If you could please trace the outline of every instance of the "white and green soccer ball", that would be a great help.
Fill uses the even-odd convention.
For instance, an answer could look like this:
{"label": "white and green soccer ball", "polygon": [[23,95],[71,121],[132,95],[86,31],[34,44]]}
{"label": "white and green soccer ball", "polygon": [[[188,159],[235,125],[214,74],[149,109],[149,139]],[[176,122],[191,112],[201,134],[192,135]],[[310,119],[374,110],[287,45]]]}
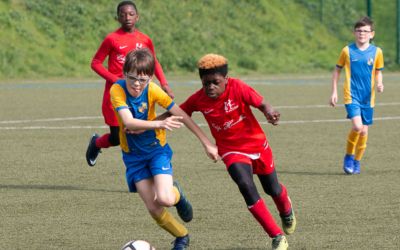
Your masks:
{"label": "white and green soccer ball", "polygon": [[123,250],[155,250],[155,249],[151,244],[146,241],[142,240],[133,240],[128,242],[120,249]]}

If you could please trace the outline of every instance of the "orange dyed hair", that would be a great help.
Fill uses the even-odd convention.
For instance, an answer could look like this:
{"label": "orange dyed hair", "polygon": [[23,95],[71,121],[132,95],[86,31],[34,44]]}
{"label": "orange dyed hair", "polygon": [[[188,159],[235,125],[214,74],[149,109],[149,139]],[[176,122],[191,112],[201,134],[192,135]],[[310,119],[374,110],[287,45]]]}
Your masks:
{"label": "orange dyed hair", "polygon": [[220,55],[216,54],[207,54],[198,60],[198,68],[201,69],[211,69],[220,67],[224,65],[227,65],[228,62],[226,58]]}

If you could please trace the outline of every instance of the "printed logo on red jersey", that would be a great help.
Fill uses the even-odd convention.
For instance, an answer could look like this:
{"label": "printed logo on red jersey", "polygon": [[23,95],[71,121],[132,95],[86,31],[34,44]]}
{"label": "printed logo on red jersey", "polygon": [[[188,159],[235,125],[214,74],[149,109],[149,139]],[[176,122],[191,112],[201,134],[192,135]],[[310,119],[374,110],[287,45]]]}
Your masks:
{"label": "printed logo on red jersey", "polygon": [[218,132],[222,130],[227,130],[236,125],[242,121],[247,117],[243,114],[239,116],[237,120],[232,119],[223,123],[223,125],[221,126],[215,123],[211,123],[211,126]]}
{"label": "printed logo on red jersey", "polygon": [[233,102],[231,99],[228,99],[228,101],[224,102],[224,109],[226,113],[229,113],[237,109],[238,107],[238,105],[234,103]]}
{"label": "printed logo on red jersey", "polygon": [[121,54],[117,54],[116,60],[117,58],[118,63],[123,64],[125,63],[125,55]]}
{"label": "printed logo on red jersey", "polygon": [[221,129],[222,131],[222,128],[216,124],[214,123],[212,123],[211,125],[218,133]]}
{"label": "printed logo on red jersey", "polygon": [[208,109],[200,111],[205,115],[209,114],[215,110],[213,109]]}
{"label": "printed logo on red jersey", "polygon": [[235,122],[233,119],[224,123],[224,130],[226,130],[234,126],[239,123],[246,118],[245,115],[240,115],[238,119]]}
{"label": "printed logo on red jersey", "polygon": [[143,48],[143,44],[141,43],[136,43],[136,49],[140,49]]}

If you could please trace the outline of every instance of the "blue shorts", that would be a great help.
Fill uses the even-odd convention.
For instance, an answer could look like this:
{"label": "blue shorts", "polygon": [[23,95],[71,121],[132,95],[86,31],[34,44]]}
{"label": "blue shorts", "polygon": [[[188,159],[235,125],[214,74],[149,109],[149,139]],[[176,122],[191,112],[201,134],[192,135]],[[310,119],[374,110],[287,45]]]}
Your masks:
{"label": "blue shorts", "polygon": [[361,116],[362,121],[363,125],[371,125],[373,122],[373,117],[374,109],[370,107],[361,107],[360,105],[354,104],[346,104],[345,106],[347,113],[347,118],[350,119],[351,119],[357,116]]}
{"label": "blue shorts", "polygon": [[171,149],[167,143],[164,147],[160,147],[149,154],[143,155],[139,154],[129,153],[122,152],[123,156],[123,160],[125,164],[126,168],[126,179],[130,192],[137,192],[136,188],[135,183],[145,179],[149,179],[156,175],[161,174],[166,174],[173,175],[173,171],[171,161],[173,153]]}

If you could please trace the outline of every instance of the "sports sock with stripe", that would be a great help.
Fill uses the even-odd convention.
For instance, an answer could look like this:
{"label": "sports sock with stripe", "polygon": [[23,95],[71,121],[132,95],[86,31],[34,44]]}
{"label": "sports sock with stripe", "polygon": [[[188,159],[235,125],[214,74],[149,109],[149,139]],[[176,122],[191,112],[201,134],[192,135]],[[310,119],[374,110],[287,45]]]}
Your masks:
{"label": "sports sock with stripe", "polygon": [[255,218],[263,228],[266,233],[272,238],[276,237],[279,234],[283,235],[282,231],[275,221],[264,202],[263,199],[259,199],[255,204],[247,208],[249,209],[249,210]]}

